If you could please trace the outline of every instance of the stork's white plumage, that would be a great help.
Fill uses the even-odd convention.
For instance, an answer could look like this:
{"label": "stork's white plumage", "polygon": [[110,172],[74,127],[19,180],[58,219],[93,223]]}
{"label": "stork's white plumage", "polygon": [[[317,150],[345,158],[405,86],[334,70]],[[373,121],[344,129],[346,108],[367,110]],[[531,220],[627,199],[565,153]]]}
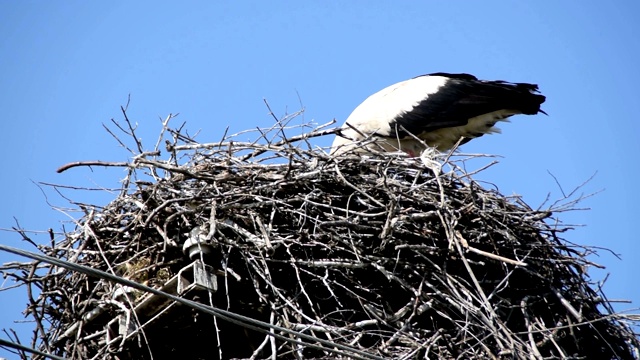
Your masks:
{"label": "stork's white plumage", "polygon": [[333,143],[331,152],[335,154],[354,149],[359,141],[370,138],[373,142],[363,147],[358,147],[356,151],[365,151],[369,149],[392,152],[400,150],[417,157],[428,146],[442,151],[452,148],[462,137],[462,143],[489,133],[500,133],[499,129],[493,126],[499,121],[507,121],[508,117],[517,114],[533,115],[542,112],[540,105],[545,101],[545,97],[538,93],[538,86],[534,84],[499,81],[484,81],[468,74],[433,73],[421,76],[392,85],[370,96],[351,113]]}

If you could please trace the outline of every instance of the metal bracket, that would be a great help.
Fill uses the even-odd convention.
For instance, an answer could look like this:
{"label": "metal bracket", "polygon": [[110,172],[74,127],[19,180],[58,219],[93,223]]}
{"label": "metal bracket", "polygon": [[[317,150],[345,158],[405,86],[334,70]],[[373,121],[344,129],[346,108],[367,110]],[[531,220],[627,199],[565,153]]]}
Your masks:
{"label": "metal bracket", "polygon": [[[148,294],[134,307],[133,311],[129,310],[113,319],[107,324],[106,329],[107,345],[117,341],[123,341],[127,340],[139,332],[142,327],[150,327],[157,319],[170,313],[175,307],[176,303],[165,297],[153,294]],[[178,274],[167,281],[159,290],[170,294],[184,297],[193,292],[203,292],[215,293],[218,289],[217,279],[214,268],[208,265],[203,263],[199,260],[195,260],[190,264],[181,269]],[[131,305],[125,304],[126,308]]]}

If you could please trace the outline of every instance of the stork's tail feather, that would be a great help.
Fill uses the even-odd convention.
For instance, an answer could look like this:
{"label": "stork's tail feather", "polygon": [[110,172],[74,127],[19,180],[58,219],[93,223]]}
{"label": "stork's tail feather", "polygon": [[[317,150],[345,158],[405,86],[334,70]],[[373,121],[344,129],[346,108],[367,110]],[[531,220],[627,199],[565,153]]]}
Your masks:
{"label": "stork's tail feather", "polygon": [[526,83],[511,83],[500,81],[493,82],[489,81],[485,83],[488,83],[494,84],[507,90],[509,90],[504,97],[504,101],[508,102],[512,102],[515,109],[520,111],[524,114],[529,115],[534,115],[540,112],[547,114],[542,110],[540,108],[541,104],[545,102],[546,98],[544,95],[539,94],[538,85]]}

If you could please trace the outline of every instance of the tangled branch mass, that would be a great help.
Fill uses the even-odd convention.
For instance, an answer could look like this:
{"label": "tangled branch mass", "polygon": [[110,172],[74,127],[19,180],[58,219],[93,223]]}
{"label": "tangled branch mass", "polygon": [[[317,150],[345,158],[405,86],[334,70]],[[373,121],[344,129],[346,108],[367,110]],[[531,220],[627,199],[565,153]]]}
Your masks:
{"label": "tangled branch mass", "polygon": [[[507,197],[474,181],[475,172],[464,171],[471,156],[457,154],[435,158],[436,162],[394,154],[330,156],[310,145],[308,139],[333,133],[325,125],[296,136],[286,135],[297,129],[283,122],[259,132],[255,142],[240,141],[251,134],[228,136],[215,144],[200,144],[177,129],[167,128],[168,118],[162,133],[167,139],[166,148],[139,154],[129,163],[111,163],[128,169],[121,193],[105,207],[87,207],[76,228],[38,250],[49,256],[101,270],[209,306],[247,317],[228,321],[169,300],[96,277],[36,261],[3,267],[5,275],[37,291],[30,300],[27,311],[35,322],[33,347],[70,359],[251,358],[379,358],[482,359],[567,358],[634,359],[640,345],[625,317],[614,313],[604,296],[585,274],[591,249],[566,242],[560,237],[566,230],[555,218],[572,206],[534,210],[517,197]],[[137,144],[133,127],[122,127]],[[85,165],[110,165],[79,162],[61,169]],[[185,242],[194,245],[185,251]]]}

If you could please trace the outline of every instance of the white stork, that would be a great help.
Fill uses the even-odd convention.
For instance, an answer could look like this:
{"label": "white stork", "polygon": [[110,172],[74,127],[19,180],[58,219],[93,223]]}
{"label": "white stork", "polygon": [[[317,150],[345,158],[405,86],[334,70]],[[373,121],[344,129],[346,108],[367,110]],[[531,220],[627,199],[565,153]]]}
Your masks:
{"label": "white stork", "polygon": [[426,149],[425,144],[440,151],[451,149],[460,139],[464,143],[488,133],[499,133],[500,129],[493,126],[499,121],[507,121],[510,116],[517,114],[534,115],[542,111],[539,106],[545,101],[545,97],[538,93],[538,86],[534,84],[478,80],[474,75],[464,74],[435,73],[416,77],[390,86],[370,96],[351,113],[333,143],[331,153],[335,154],[344,152],[357,146],[358,141],[366,139],[372,140],[365,148],[359,147],[357,151],[364,151],[368,148],[373,150],[394,152],[399,150],[405,152],[410,156],[418,156]]}

